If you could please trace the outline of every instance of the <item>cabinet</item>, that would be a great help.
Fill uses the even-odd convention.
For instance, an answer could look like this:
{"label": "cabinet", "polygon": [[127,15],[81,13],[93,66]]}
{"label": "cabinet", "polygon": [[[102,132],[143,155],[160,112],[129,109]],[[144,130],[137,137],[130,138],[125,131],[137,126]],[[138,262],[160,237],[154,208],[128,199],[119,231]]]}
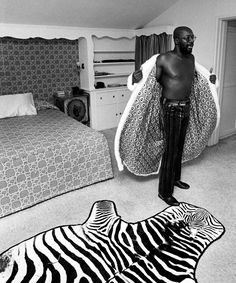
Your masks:
{"label": "cabinet", "polygon": [[94,110],[93,115],[91,118],[91,123],[94,129],[99,130],[110,128],[117,127],[117,126],[129,99],[131,94],[129,90],[124,88],[114,88],[110,89],[105,89],[97,90],[91,93],[91,97],[94,97],[94,99],[91,99],[91,106]]}
{"label": "cabinet", "polygon": [[[121,116],[130,97],[130,92],[127,88],[127,78],[134,70],[135,38],[122,36],[117,37],[107,36],[100,36],[100,37],[93,35],[90,43],[85,44],[84,39],[79,46],[81,64],[84,58],[87,60],[87,67],[85,61],[85,69],[81,71],[81,88],[85,89],[90,94],[90,123],[91,127],[97,130],[101,130],[114,127],[118,125]],[[87,52],[83,49],[87,47]]]}

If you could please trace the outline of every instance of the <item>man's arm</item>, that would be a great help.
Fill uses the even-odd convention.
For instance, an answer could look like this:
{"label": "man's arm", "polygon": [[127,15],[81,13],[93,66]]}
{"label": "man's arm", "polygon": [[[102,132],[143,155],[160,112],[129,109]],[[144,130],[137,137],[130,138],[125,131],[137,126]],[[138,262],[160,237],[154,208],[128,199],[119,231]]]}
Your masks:
{"label": "man's arm", "polygon": [[160,66],[156,66],[156,79],[158,83],[159,81],[159,80],[161,76],[161,67]]}
{"label": "man's arm", "polygon": [[157,57],[156,64],[156,79],[158,83],[159,81],[161,76],[163,63],[165,60],[164,55],[161,55]]}

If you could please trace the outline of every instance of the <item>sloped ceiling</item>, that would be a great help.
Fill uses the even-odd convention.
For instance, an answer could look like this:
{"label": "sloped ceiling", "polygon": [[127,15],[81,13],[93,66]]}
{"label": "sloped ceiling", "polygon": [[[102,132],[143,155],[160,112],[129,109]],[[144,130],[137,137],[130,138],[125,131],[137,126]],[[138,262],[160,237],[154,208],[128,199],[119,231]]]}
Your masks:
{"label": "sloped ceiling", "polygon": [[179,1],[177,0],[0,0],[0,23],[20,24],[41,25],[70,26],[78,27],[99,28],[135,29],[141,28],[148,23],[157,17],[172,5]]}

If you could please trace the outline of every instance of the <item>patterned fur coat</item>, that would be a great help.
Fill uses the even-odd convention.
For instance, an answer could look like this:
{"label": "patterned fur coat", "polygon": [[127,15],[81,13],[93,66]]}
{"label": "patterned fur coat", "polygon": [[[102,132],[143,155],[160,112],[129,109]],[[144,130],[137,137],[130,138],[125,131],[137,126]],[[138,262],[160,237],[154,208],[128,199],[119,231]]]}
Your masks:
{"label": "patterned fur coat", "polygon": [[[122,171],[125,167],[131,172],[136,175],[145,176],[158,173],[164,148],[164,137],[161,120],[161,108],[160,104],[161,92],[161,86],[155,79],[156,68],[155,64],[158,54],[152,57],[142,65],[143,79],[138,83],[132,85],[132,73],[128,79],[128,88],[133,92],[119,123],[115,138],[115,155],[119,170]],[[195,67],[197,75],[194,80],[190,97],[191,102],[190,111],[190,118],[189,125],[187,130],[183,155],[183,162],[188,161],[197,157],[202,152],[215,128],[218,126],[220,113],[216,89],[218,80],[216,85],[210,83],[209,79],[210,73],[204,67],[195,62]]]}

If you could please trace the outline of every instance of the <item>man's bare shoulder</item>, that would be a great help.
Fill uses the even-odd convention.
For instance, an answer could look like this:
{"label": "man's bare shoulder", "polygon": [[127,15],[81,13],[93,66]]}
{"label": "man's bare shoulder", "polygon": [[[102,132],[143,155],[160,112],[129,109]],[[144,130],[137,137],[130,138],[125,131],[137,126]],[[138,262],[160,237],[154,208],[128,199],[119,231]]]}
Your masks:
{"label": "man's bare shoulder", "polygon": [[168,52],[163,53],[158,56],[157,55],[156,63],[158,66],[162,66],[172,58],[173,58],[174,55],[172,51],[168,51]]}

